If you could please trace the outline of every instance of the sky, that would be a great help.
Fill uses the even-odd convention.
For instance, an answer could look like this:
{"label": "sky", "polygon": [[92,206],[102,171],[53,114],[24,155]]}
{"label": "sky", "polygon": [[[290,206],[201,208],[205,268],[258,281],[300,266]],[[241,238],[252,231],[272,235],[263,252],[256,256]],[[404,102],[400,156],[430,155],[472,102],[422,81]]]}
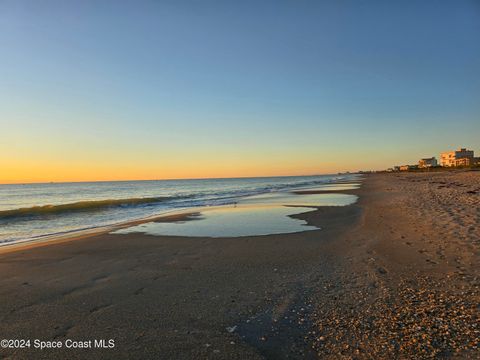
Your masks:
{"label": "sky", "polygon": [[416,163],[418,159],[463,146],[480,152],[480,0],[368,1],[364,0],[266,1],[181,1],[45,1],[0,0],[0,183],[226,177],[318,174],[385,168],[399,164]]}

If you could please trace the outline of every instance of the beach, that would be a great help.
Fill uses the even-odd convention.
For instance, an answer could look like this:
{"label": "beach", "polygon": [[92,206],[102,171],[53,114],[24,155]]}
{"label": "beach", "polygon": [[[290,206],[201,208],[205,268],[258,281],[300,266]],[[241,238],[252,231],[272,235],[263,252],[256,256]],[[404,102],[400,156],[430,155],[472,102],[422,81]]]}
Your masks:
{"label": "beach", "polygon": [[0,297],[0,334],[3,339],[37,339],[44,341],[85,341],[97,339],[115,340],[112,348],[0,349],[0,356],[15,359],[93,358],[225,359],[340,358],[421,358],[444,357],[478,358],[480,283],[479,245],[480,171],[453,171],[432,173],[367,174],[359,189],[340,190],[359,197],[356,203],[345,206],[324,206],[291,216],[320,229],[295,233],[221,238],[99,233],[70,240],[0,250]]}

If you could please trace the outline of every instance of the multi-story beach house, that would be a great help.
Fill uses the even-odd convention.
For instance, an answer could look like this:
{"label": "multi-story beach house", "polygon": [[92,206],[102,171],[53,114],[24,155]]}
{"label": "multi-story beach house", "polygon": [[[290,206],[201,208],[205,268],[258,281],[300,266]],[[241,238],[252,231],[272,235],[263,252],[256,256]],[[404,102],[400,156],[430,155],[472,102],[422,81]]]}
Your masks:
{"label": "multi-story beach house", "polygon": [[441,153],[441,158],[440,160],[441,166],[447,167],[462,166],[466,166],[473,165],[474,161],[474,150],[468,150],[465,148],[461,148],[455,151],[445,152]]}
{"label": "multi-story beach house", "polygon": [[432,158],[424,158],[419,160],[418,165],[419,168],[428,168],[437,166],[437,159],[434,157],[430,157]]}

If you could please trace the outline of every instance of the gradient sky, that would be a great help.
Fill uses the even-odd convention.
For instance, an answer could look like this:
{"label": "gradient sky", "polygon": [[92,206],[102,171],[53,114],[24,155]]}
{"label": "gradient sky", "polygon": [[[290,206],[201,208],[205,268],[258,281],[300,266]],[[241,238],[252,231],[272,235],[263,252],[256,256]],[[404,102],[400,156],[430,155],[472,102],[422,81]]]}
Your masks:
{"label": "gradient sky", "polygon": [[256,176],[314,174],[363,169],[382,169],[396,164],[413,163],[421,157],[437,155],[442,151],[465,145],[480,154],[480,0],[364,1],[360,0],[300,1],[84,1],[44,1],[0,0],[0,182],[63,181]]}

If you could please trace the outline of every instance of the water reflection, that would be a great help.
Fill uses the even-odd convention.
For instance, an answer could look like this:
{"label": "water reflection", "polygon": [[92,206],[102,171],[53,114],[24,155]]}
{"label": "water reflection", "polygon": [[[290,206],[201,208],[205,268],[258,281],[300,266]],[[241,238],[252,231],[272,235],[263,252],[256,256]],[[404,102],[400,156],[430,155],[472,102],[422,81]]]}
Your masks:
{"label": "water reflection", "polygon": [[200,216],[193,220],[177,222],[151,222],[116,231],[117,234],[125,234],[139,232],[152,235],[187,236],[192,237],[230,237],[251,236],[309,231],[318,229],[317,227],[307,225],[305,221],[292,218],[288,216],[312,210],[311,208],[299,207],[273,206],[238,206],[236,207],[220,207],[203,211]]}
{"label": "water reflection", "polygon": [[343,206],[353,204],[357,199],[356,195],[334,193],[301,195],[283,192],[278,192],[253,196],[244,198],[233,206],[215,207],[202,209],[199,215],[192,220],[172,222],[150,222],[115,231],[116,234],[142,233],[153,235],[185,236],[192,237],[233,237],[288,233],[316,230],[318,227],[307,225],[304,220],[295,219],[288,216],[314,210],[312,208],[322,206]]}

